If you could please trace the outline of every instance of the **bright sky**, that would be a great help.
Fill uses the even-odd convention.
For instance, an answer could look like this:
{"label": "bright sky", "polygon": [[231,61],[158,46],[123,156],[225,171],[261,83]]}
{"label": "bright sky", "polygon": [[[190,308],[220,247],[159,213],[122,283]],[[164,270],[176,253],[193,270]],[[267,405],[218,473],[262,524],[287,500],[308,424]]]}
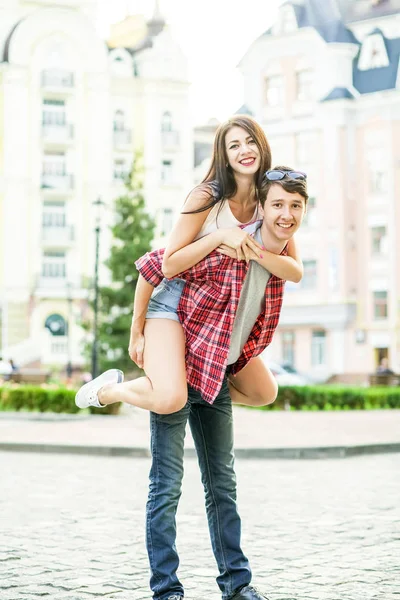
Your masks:
{"label": "bright sky", "polygon": [[[203,124],[210,118],[226,119],[243,104],[242,87],[242,78],[236,68],[239,61],[254,40],[270,27],[276,16],[277,7],[283,0],[251,0],[250,2],[235,0],[159,0],[161,12],[169,24],[188,60],[190,78],[192,82],[191,97],[192,118],[195,124]],[[100,0],[101,14],[101,31],[106,32],[108,24],[119,21],[129,12],[133,14],[142,13],[150,17],[154,9],[154,0]]]}

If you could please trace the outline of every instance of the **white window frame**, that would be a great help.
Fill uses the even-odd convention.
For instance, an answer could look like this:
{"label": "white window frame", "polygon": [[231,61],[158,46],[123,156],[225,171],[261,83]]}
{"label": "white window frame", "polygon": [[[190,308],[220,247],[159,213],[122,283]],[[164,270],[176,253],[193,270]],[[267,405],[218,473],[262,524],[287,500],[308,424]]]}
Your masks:
{"label": "white window frame", "polygon": [[272,108],[283,106],[284,98],[284,79],[283,75],[279,74],[273,74],[265,76],[264,81],[264,89],[265,105]]}
{"label": "white window frame", "polygon": [[44,251],[42,258],[42,276],[46,278],[57,279],[66,279],[66,255],[65,251]]}
{"label": "white window frame", "polygon": [[389,60],[384,39],[380,33],[374,33],[374,34],[367,36],[363,42],[358,63],[358,68],[363,71],[372,69],[385,67],[389,66]]}
{"label": "white window frame", "polygon": [[326,332],[323,330],[313,330],[311,340],[311,363],[313,367],[323,366],[327,364],[326,351],[327,350],[326,345]]}

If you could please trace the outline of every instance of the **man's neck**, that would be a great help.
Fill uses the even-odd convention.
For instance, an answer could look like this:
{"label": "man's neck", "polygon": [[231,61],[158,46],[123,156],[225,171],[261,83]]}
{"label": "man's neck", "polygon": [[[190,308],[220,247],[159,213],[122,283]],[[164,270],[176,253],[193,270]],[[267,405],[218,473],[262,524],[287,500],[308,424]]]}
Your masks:
{"label": "man's neck", "polygon": [[268,233],[263,224],[261,227],[261,234],[262,242],[266,250],[275,254],[280,254],[286,246],[289,240],[284,241],[274,238]]}

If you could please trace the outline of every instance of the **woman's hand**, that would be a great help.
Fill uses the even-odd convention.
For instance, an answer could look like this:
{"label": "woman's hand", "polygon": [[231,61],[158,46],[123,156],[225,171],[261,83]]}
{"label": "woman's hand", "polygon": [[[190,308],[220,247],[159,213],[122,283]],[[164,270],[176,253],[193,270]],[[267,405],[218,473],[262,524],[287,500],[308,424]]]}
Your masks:
{"label": "woman's hand", "polygon": [[143,356],[145,343],[145,339],[142,331],[132,328],[131,330],[128,352],[131,359],[139,368],[143,368]]}
{"label": "woman's hand", "polygon": [[[247,264],[251,260],[258,260],[263,258],[263,253],[261,252],[265,249],[256,241],[247,232],[240,246],[240,250],[242,255],[239,259],[237,248],[234,248],[228,244],[222,243],[216,250],[220,253],[235,259],[242,260],[246,260]],[[240,230],[242,233],[244,232]]]}
{"label": "woman's hand", "polygon": [[243,247],[245,245],[246,241],[249,236],[246,232],[238,227],[233,228],[220,230],[221,236],[221,246],[227,246],[235,251],[235,256],[231,256],[239,260],[245,260],[245,255]]}

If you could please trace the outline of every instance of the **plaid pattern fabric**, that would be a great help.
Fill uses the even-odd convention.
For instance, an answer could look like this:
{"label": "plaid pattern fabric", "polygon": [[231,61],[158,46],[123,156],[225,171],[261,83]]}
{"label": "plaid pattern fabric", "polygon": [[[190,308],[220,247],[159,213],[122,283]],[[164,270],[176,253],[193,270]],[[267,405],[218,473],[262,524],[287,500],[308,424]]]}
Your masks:
{"label": "plaid pattern fabric", "polygon": [[[232,331],[241,291],[248,267],[245,261],[238,261],[214,251],[200,262],[178,276],[191,284],[184,287],[178,309],[178,315],[186,335],[186,358],[187,380],[190,385],[199,392],[206,401],[213,403],[221,388],[224,374],[226,370]],[[265,310],[258,318],[238,360],[230,367],[233,375],[244,367],[250,359],[259,355],[270,343],[279,320],[285,281],[271,275],[265,291]],[[161,269],[164,248],[146,254],[135,263],[140,273],[151,285],[156,286],[164,279]]]}

